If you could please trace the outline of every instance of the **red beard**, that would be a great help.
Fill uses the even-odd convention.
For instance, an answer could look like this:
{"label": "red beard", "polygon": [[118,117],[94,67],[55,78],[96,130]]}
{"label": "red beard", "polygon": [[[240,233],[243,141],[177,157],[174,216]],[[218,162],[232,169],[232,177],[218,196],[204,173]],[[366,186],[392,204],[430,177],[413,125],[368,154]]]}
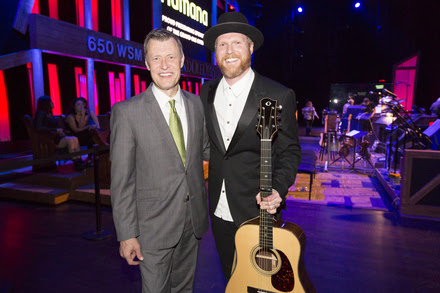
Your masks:
{"label": "red beard", "polygon": [[[231,79],[235,78],[239,76],[251,66],[251,54],[247,54],[242,56],[240,55],[231,55],[224,57],[221,61],[217,60],[217,63],[222,73],[226,78]],[[226,65],[224,65],[226,59],[230,59],[231,58],[238,58],[240,61],[238,65],[239,66],[234,65],[230,66]]]}

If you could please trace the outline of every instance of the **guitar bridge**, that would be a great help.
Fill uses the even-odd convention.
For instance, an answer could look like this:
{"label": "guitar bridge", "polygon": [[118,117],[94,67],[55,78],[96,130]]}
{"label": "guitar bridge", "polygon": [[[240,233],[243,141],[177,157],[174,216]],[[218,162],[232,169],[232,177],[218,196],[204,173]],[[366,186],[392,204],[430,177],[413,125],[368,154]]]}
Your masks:
{"label": "guitar bridge", "polygon": [[275,293],[275,292],[264,290],[266,289],[260,289],[252,287],[249,287],[248,285],[247,289],[247,293]]}

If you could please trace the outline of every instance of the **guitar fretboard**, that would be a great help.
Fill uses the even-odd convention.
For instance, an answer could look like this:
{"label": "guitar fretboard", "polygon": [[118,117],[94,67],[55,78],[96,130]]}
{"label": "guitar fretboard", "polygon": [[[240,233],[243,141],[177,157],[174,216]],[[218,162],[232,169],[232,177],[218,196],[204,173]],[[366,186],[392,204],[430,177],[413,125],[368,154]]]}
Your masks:
{"label": "guitar fretboard", "polygon": [[[261,199],[268,197],[272,194],[272,175],[271,152],[271,139],[261,139],[261,151],[260,174],[260,193]],[[260,246],[267,249],[273,249],[273,216],[265,210],[260,210],[260,217],[259,236]]]}

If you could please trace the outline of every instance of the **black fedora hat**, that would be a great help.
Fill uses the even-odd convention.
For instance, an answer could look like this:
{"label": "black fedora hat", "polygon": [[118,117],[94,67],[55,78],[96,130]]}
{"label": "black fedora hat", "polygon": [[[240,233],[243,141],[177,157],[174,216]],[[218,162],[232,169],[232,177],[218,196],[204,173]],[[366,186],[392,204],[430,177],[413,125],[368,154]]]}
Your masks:
{"label": "black fedora hat", "polygon": [[227,33],[239,33],[243,34],[247,36],[253,41],[254,45],[254,50],[257,50],[263,44],[264,38],[262,33],[258,29],[253,26],[249,25],[247,18],[243,14],[239,12],[228,12],[223,14],[219,17],[218,24],[211,28],[205,33],[203,38],[205,46],[211,51],[215,51],[215,42],[218,36]]}

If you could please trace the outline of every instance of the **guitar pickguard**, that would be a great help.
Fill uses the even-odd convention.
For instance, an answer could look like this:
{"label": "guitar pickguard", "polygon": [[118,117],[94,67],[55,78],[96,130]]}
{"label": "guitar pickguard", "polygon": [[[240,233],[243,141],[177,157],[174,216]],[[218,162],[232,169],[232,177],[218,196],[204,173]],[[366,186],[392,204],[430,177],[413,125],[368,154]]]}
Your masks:
{"label": "guitar pickguard", "polygon": [[293,290],[295,285],[294,282],[294,274],[290,262],[286,256],[282,251],[278,251],[279,254],[281,258],[281,267],[279,271],[275,274],[272,277],[272,283],[273,287],[280,291],[285,292],[289,292]]}

